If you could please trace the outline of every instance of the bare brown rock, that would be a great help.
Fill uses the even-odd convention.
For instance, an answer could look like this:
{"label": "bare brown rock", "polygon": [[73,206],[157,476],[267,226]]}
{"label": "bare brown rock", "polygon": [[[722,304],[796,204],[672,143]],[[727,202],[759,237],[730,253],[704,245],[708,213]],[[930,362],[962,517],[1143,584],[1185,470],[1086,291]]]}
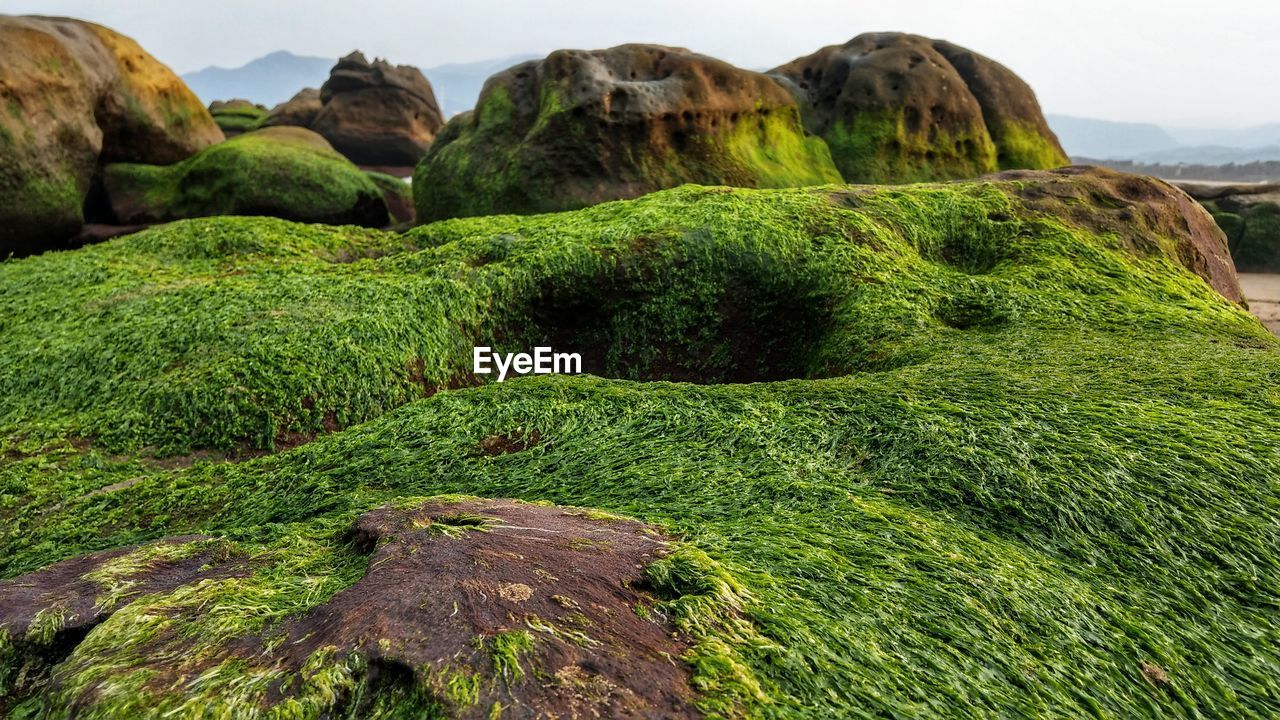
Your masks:
{"label": "bare brown rock", "polygon": [[444,124],[444,119],[429,83],[418,68],[402,65],[398,67],[378,58],[371,63],[358,51],[340,60],[319,92],[321,107],[309,127],[323,136],[340,152],[359,165],[408,167],[417,163]]}
{"label": "bare brown rock", "polygon": [[278,126],[294,126],[310,128],[321,109],[320,90],[313,88],[305,88],[297,93],[291,99],[272,108],[263,122],[263,127]]}
{"label": "bare brown rock", "polygon": [[[177,605],[151,610],[172,619],[146,640],[144,652],[129,656],[120,673],[146,672],[151,693],[189,693],[189,680],[226,663],[273,678],[254,701],[263,710],[306,707],[325,716],[362,717],[387,695],[405,700],[409,694],[453,718],[489,718],[499,709],[503,718],[699,718],[690,681],[693,669],[682,661],[690,646],[660,614],[641,611],[658,603],[646,590],[645,567],[668,553],[668,541],[654,528],[641,522],[584,510],[507,500],[433,499],[372,510],[359,517],[351,537],[355,548],[370,555],[365,576],[329,599],[256,635],[232,636],[194,654],[191,634],[180,629],[201,608]],[[105,615],[100,609],[104,586],[89,574],[126,555],[131,549],[76,558],[9,581],[0,581],[0,622],[22,637],[56,610],[76,632],[63,642],[63,659]],[[115,574],[130,582],[130,598],[168,591],[203,578],[234,575],[258,562],[204,552],[188,552],[178,560],[146,562],[140,571]],[[306,679],[328,668],[354,668],[364,691],[305,697]],[[202,692],[245,700],[231,676],[211,674],[203,681]],[[92,689],[68,700],[74,707],[91,711],[97,699]],[[56,670],[52,683],[81,669],[74,657]],[[175,538],[163,542],[179,548],[198,538]]]}

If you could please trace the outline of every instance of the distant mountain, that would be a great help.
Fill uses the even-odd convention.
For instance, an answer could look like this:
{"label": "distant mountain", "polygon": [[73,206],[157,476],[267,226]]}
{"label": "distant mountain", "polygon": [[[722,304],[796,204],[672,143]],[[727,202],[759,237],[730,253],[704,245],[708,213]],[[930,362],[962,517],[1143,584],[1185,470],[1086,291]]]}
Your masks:
{"label": "distant mountain", "polygon": [[430,81],[445,117],[473,108],[486,79],[490,76],[521,62],[542,56],[531,54],[520,54],[504,58],[467,63],[449,64],[423,69],[424,73]]}
{"label": "distant mountain", "polygon": [[1165,127],[1149,123],[1130,123],[1048,114],[1046,118],[1070,157],[1077,158],[1132,161],[1140,165],[1194,165],[1207,166],[1280,161],[1280,123],[1233,129]]}
{"label": "distant mountain", "polygon": [[1171,150],[1179,145],[1178,141],[1161,127],[1150,123],[1128,123],[1050,114],[1045,117],[1069,156],[1103,159],[1131,159],[1140,154]]}
{"label": "distant mountain", "polygon": [[1270,123],[1250,127],[1230,129],[1198,128],[1171,126],[1167,128],[1169,132],[1179,144],[1190,146],[1222,146],[1232,148],[1263,148],[1280,146],[1280,123]]}
{"label": "distant mountain", "polygon": [[334,58],[298,56],[286,51],[278,51],[252,61],[239,68],[212,67],[182,75],[188,85],[205,104],[217,100],[241,98],[270,107],[289,99],[300,90],[306,87],[318,88],[328,78],[329,72],[336,62]]}
{"label": "distant mountain", "polygon": [[1261,162],[1280,161],[1280,144],[1266,147],[1230,147],[1219,145],[1204,145],[1202,146],[1187,146],[1154,152],[1140,154],[1132,158],[1140,163],[1161,164],[1215,165],[1242,164]]}

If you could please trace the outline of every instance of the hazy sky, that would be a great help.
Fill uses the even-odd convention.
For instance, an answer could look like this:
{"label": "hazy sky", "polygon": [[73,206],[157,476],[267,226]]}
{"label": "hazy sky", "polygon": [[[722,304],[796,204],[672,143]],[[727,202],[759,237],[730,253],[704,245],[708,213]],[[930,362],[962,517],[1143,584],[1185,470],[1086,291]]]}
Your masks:
{"label": "hazy sky", "polygon": [[135,38],[154,55],[181,73],[213,65],[233,67],[275,50],[337,58],[355,48],[398,62],[424,66],[497,58],[524,52],[542,53],[561,47],[598,48],[626,42],[651,42],[684,46],[746,67],[767,68],[868,31],[898,30],[945,38],[995,58],[1031,83],[1047,112],[1166,124],[1232,127],[1280,121],[1280,92],[1274,85],[1280,66],[1280,4],[1270,0],[1069,0],[1061,3],[1038,0],[593,0],[420,0],[0,0],[0,13],[66,15],[98,21]]}

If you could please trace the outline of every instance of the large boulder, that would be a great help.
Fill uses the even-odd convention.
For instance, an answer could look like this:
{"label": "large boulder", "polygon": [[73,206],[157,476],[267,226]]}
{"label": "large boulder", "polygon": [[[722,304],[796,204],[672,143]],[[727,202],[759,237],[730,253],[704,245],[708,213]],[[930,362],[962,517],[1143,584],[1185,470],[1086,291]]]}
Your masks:
{"label": "large boulder", "polygon": [[767,77],[685,49],[633,44],[595,51],[559,50],[543,59],[521,63],[487,80],[475,110],[452,118],[416,170],[414,184],[419,221],[496,213],[533,213],[577,208],[608,200],[630,198],[686,183],[756,187],[785,187],[836,182],[840,178],[822,141],[806,136],[794,98]]}
{"label": "large boulder", "polygon": [[292,99],[273,108],[262,124],[266,127],[287,125],[310,128],[323,136],[340,152],[357,164],[379,168],[407,177],[444,125],[444,118],[431,86],[419,69],[405,65],[394,65],[380,59],[370,62],[357,50],[338,61],[324,85],[318,90],[307,88],[296,94]]}
{"label": "large boulder", "polygon": [[217,215],[247,215],[270,216],[305,222],[381,227],[389,223],[388,209],[380,187],[365,173],[333,149],[322,137],[304,128],[276,127],[249,132],[207,149],[176,165],[113,164],[105,167],[101,184],[114,222],[129,225]]}
{"label": "large boulder", "polygon": [[125,36],[96,24],[61,18],[0,16],[0,118],[0,256],[31,253],[66,244],[84,223],[83,207],[98,165],[110,162],[174,163],[223,138],[206,108],[174,73]]}
{"label": "large boulder", "polygon": [[371,166],[412,167],[421,158],[445,122],[430,84],[419,69],[409,66],[394,66],[380,58],[371,63],[357,50],[339,61],[320,90],[321,108],[310,127],[323,136],[339,151],[358,164]]}
{"label": "large boulder", "polygon": [[789,88],[801,103],[806,128],[826,139],[835,162],[848,182],[907,182],[963,178],[1006,169],[1044,169],[1068,164],[1068,159],[1045,120],[1032,89],[1013,72],[990,59],[948,42],[902,33],[865,33],[840,46],[829,46],[772,70],[770,74]]}

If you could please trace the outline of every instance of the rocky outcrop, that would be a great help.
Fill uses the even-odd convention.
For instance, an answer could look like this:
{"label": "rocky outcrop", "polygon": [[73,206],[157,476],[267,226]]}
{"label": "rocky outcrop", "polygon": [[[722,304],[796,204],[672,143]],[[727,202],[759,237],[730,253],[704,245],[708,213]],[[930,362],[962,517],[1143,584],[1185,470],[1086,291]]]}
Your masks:
{"label": "rocky outcrop", "polygon": [[291,99],[272,108],[262,123],[263,127],[280,126],[294,126],[310,128],[322,107],[319,90],[314,88],[305,88],[294,95]]}
{"label": "rocky outcrop", "polygon": [[169,166],[114,164],[104,168],[102,186],[114,223],[129,225],[163,222],[179,219],[217,215],[261,215],[306,222],[382,227],[390,221],[382,190],[365,173],[339,154],[318,134],[302,128],[276,127],[247,133],[207,149],[185,161]]}
{"label": "rocky outcrop", "polygon": [[770,74],[790,89],[801,104],[806,128],[827,140],[834,160],[847,182],[908,182],[970,177],[1005,169],[1041,169],[1066,165],[1067,158],[1044,118],[1032,89],[1013,72],[994,61],[948,42],[902,33],[864,33],[841,46],[829,46],[772,70]]}
{"label": "rocky outcrop", "polygon": [[206,108],[175,74],[130,39],[104,27],[81,21],[58,18],[0,16],[0,118],[0,256],[31,253],[66,244],[84,225],[84,204],[98,165],[113,162],[174,163],[223,138]]}
{"label": "rocky outcrop", "polygon": [[835,182],[840,179],[822,142],[805,135],[794,98],[769,78],[684,49],[649,45],[626,45],[598,51],[559,50],[541,60],[524,62],[488,79],[475,110],[452,119],[416,170],[414,184],[419,220],[497,213],[533,213],[576,208],[608,200],[627,198],[686,183],[751,187],[781,187]]}
{"label": "rocky outcrop", "polygon": [[321,90],[305,89],[289,101],[274,108],[265,122],[266,126],[293,125],[310,128],[321,135],[341,153],[359,165],[382,168],[406,176],[422,156],[444,124],[444,119],[430,84],[420,70],[412,66],[391,64],[380,59],[370,62],[357,50],[338,61]]}
{"label": "rocky outcrop", "polygon": [[267,115],[267,110],[264,106],[242,99],[234,99],[226,101],[214,101],[209,106],[210,113],[219,127],[228,138],[256,129],[260,126]]}
{"label": "rocky outcrop", "polygon": [[1177,183],[1180,187],[1203,204],[1226,235],[1237,269],[1243,272],[1264,273],[1280,273],[1280,184],[1229,184]]}

